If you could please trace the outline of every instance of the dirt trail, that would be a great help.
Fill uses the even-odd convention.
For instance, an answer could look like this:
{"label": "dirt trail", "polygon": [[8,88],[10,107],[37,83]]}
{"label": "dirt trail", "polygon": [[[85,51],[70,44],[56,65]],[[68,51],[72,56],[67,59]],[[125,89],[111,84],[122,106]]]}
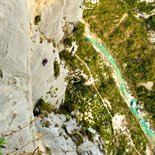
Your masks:
{"label": "dirt trail", "polygon": [[[102,103],[106,109],[110,117],[112,118],[112,116],[108,108],[108,106],[105,102],[101,95],[96,87],[95,82],[94,84],[94,80],[93,80],[92,84],[96,92],[100,98],[102,102]],[[75,57],[83,63],[87,69],[89,73],[90,79],[94,79],[91,72],[90,69],[86,63],[76,54],[75,53]]]}
{"label": "dirt trail", "polygon": [[105,37],[107,37],[113,33],[116,29],[117,28],[121,25],[119,24],[123,24],[121,23],[129,16],[127,15],[129,14],[125,13],[120,20],[115,26],[116,27],[113,27],[111,31],[107,34],[106,35]]}

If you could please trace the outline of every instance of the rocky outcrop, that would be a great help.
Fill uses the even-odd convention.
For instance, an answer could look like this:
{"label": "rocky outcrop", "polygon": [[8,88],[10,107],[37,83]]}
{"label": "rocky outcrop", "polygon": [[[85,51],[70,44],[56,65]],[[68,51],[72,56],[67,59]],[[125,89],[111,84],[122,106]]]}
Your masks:
{"label": "rocky outcrop", "polygon": [[41,14],[41,21],[39,25],[40,27],[41,32],[43,32],[46,36],[48,38],[52,38],[57,44],[62,39],[65,34],[71,32],[73,29],[74,24],[81,18],[82,14],[82,9],[80,9],[80,5],[82,4],[82,0],[61,0],[57,0],[56,2],[55,0],[55,5],[51,5],[48,9],[44,9]]}
{"label": "rocky outcrop", "polygon": [[[64,65],[64,62],[60,63],[59,55],[60,49],[60,42],[64,37],[72,32],[75,23],[81,18],[82,14],[82,9],[80,9],[80,5],[82,4],[82,0],[75,1],[67,0],[56,0],[58,1],[46,0],[42,1],[38,0],[38,1],[34,2],[34,6],[37,6],[31,8],[34,15],[32,19],[31,27],[29,35],[34,43],[33,46],[33,50],[31,56],[32,81],[33,101],[36,102],[38,98],[42,97],[52,104],[57,108],[58,108],[62,101],[64,96],[63,95],[65,91],[67,83],[65,82],[65,78],[68,72]],[[60,70],[60,74],[56,79],[54,76],[54,61],[58,62]],[[48,62],[46,66],[42,66],[42,60],[47,58]]]}
{"label": "rocky outcrop", "polygon": [[[102,143],[100,139],[100,137],[96,131],[91,129],[92,128],[87,129],[87,132],[89,132],[89,135],[93,135],[89,137],[86,135],[86,129],[82,129],[84,128],[76,122],[76,119],[69,116],[70,115],[66,116],[63,114],[57,114],[51,113],[47,119],[47,117],[43,119],[38,119],[36,122],[37,132],[43,135],[42,142],[43,147],[42,148],[41,152],[46,152],[47,149],[49,153],[53,153],[55,155],[60,155],[58,154],[67,155],[79,155],[77,154],[86,155],[90,155],[88,154],[97,155],[102,155]],[[94,141],[90,141],[90,137]]]}

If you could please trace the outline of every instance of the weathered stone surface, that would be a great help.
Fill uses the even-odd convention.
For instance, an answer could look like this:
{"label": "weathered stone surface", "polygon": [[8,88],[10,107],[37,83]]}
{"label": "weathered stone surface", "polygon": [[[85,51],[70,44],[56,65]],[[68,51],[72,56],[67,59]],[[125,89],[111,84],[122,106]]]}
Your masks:
{"label": "weathered stone surface", "polygon": [[[79,6],[82,4],[82,0],[74,1],[70,0],[66,0],[62,1],[61,0],[55,1],[50,1],[44,0],[44,2],[39,0],[34,3],[37,6],[32,8],[37,10],[36,11],[32,11],[36,17],[38,14],[40,17],[40,21],[38,25],[32,24],[31,27],[30,36],[34,42],[33,51],[31,57],[32,80],[33,101],[35,104],[37,100],[41,97],[53,105],[57,108],[59,107],[64,98],[64,95],[66,88],[67,83],[66,83],[65,79],[68,73],[68,71],[62,62],[60,65],[60,74],[56,79],[54,76],[53,64],[56,59],[60,63],[59,54],[60,48],[58,49],[52,45],[53,42],[57,44],[64,38],[64,36],[72,32],[74,25],[82,16],[82,10]],[[44,58],[48,58],[48,62],[46,66],[41,65]],[[42,37],[42,41],[40,40]]]}
{"label": "weathered stone surface", "polygon": [[[90,155],[88,154],[97,155],[102,155],[102,154],[99,148],[100,141],[92,142],[88,140],[88,137],[83,137],[80,133],[82,129],[82,126],[77,123],[75,119],[71,118],[71,117],[67,119],[65,115],[61,114],[57,114],[51,113],[48,118],[40,119],[39,118],[36,122],[37,132],[44,136],[42,139],[42,141],[44,148],[50,148],[50,151],[53,152],[54,155],[60,155],[58,154],[67,155],[76,155],[79,153],[83,155]],[[75,138],[79,138],[79,137],[83,139],[81,142],[81,145],[79,141],[78,140],[76,144]],[[44,125],[46,122],[50,122],[50,124],[49,125],[45,127]],[[42,152],[46,151],[43,148]],[[73,136],[78,135],[75,137]],[[78,142],[79,144],[79,145],[77,144]]]}
{"label": "weathered stone surface", "polygon": [[[20,154],[25,151],[28,152],[33,152],[34,149],[39,146],[39,149],[44,148],[44,142],[40,137],[40,140],[34,140],[40,136],[36,130],[37,126],[35,127],[33,120],[33,107],[37,100],[42,97],[47,101],[57,108],[58,108],[63,100],[67,82],[66,84],[65,78],[68,72],[63,62],[60,65],[60,75],[57,77],[54,76],[54,68],[53,64],[56,59],[60,64],[59,54],[59,50],[57,47],[53,47],[53,41],[59,44],[60,40],[64,37],[65,33],[69,33],[73,30],[73,25],[78,21],[82,14],[80,7],[82,0],[57,0],[21,0],[1,0],[0,3],[0,136],[4,138],[7,142],[6,146],[3,150],[4,154],[12,152],[11,154]],[[69,147],[64,137],[60,137],[59,141],[47,137],[45,140],[55,148],[60,147],[61,150],[65,145],[69,148],[75,148],[75,144],[69,140]],[[38,25],[33,24],[37,15],[41,15],[41,21],[38,21]],[[44,58],[48,58],[48,62],[44,67],[42,63]],[[60,129],[55,127],[51,131],[56,134],[57,134]]]}
{"label": "weathered stone surface", "polygon": [[48,9],[44,9],[41,13],[41,19],[42,19],[39,25],[41,30],[41,32],[43,32],[47,38],[52,38],[57,44],[62,39],[64,35],[63,28],[66,22],[75,24],[81,17],[82,15],[82,10],[80,7],[81,3],[82,5],[82,0],[59,0],[55,1]]}
{"label": "weathered stone surface", "polygon": [[[29,56],[30,48],[30,40],[27,34],[29,30],[29,25],[28,10],[26,6],[26,1],[16,0],[18,1],[8,0],[1,0],[0,3],[0,66],[3,76],[0,80],[0,130],[1,136],[5,138],[7,142],[6,149],[3,151],[6,152],[15,151],[15,149],[25,144],[33,139],[33,130],[34,130],[33,126],[29,126],[19,131],[21,132],[16,132],[11,134],[11,131],[15,129],[19,129],[18,127],[30,122],[33,118],[32,111],[33,108],[31,96],[31,83],[30,60]],[[19,152],[24,150],[29,151],[34,149],[33,143],[22,148]],[[16,150],[15,154],[18,152]],[[5,135],[10,134],[7,136]]]}
{"label": "weathered stone surface", "polygon": [[[67,82],[65,82],[65,77],[67,76],[68,70],[64,68],[64,65],[60,63],[59,55],[58,50],[53,47],[53,46],[43,42],[44,43],[40,44],[39,43],[34,46],[34,50],[31,57],[31,61],[32,81],[32,91],[33,103],[36,103],[37,100],[42,97],[43,98],[50,103],[55,107],[58,108],[60,104],[62,99],[63,99],[66,88]],[[60,70],[60,75],[56,78],[54,75],[54,62],[55,60],[58,61]],[[46,65],[44,66],[42,62],[42,61],[47,58],[48,61]]]}

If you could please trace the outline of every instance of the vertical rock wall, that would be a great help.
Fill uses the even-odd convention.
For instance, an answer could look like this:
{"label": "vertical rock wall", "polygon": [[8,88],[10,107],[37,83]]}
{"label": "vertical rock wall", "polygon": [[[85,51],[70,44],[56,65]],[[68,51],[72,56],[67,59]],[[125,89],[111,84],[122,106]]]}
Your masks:
{"label": "vertical rock wall", "polygon": [[[33,136],[33,125],[28,126],[18,132],[13,132],[13,130],[16,130],[33,120],[32,110],[33,108],[31,94],[31,82],[30,59],[30,55],[31,42],[28,33],[30,28],[28,12],[27,5],[25,0],[1,0],[0,3],[0,66],[1,74],[0,83],[0,135],[6,139],[7,143],[6,147],[3,152],[7,153],[13,151],[17,148],[21,146],[34,139]],[[34,149],[32,142],[31,144],[24,147],[24,150],[29,151]],[[23,149],[19,150],[23,152]]]}
{"label": "vertical rock wall", "polygon": [[[33,99],[34,103],[41,97],[52,104],[57,109],[63,100],[66,87],[67,83],[66,84],[65,78],[68,72],[63,63],[60,63],[59,55],[60,49],[59,47],[62,39],[68,34],[72,32],[74,26],[77,22],[82,16],[82,10],[79,6],[82,4],[82,0],[56,0],[58,1],[52,0],[46,0],[42,1],[38,0],[34,4],[32,9],[33,15],[31,26],[30,32],[30,36],[33,42],[33,51],[31,55],[32,82]],[[60,73],[58,77],[54,77],[54,61],[58,62],[60,69]],[[42,66],[42,60],[48,58],[48,62],[46,66]]]}
{"label": "vertical rock wall", "polygon": [[[58,100],[65,96],[64,95],[66,87],[65,78],[68,72],[62,62],[60,65],[60,75],[56,78],[54,75],[54,68],[53,64],[56,59],[60,64],[59,53],[59,48],[57,48],[60,42],[65,36],[66,34],[71,32],[75,23],[79,20],[82,14],[80,7],[82,0],[30,0],[1,0],[0,3],[0,137],[5,139],[7,143],[3,149],[4,154],[10,153],[13,154],[22,154],[23,151],[32,152],[39,145],[38,143],[34,144],[35,139],[37,135],[34,124],[30,122],[34,120],[33,113],[33,107],[37,100],[42,97],[58,108],[62,100]],[[42,60],[45,58],[49,59],[47,65],[43,67]],[[52,89],[55,90],[54,95],[46,92],[52,91]],[[37,15],[39,19],[37,24],[35,22]],[[56,44],[55,48],[53,44]]]}

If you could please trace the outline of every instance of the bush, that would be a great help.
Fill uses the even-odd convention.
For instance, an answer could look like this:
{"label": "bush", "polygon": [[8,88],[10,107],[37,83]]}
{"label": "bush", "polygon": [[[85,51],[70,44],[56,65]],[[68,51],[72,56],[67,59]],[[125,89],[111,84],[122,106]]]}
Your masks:
{"label": "bush", "polygon": [[150,28],[151,29],[155,31],[155,15],[151,16],[146,20],[146,23]]}
{"label": "bush", "polygon": [[[155,89],[150,90],[152,91],[147,90],[144,86],[139,86],[137,89],[137,94],[140,100],[144,102],[144,105],[147,110],[151,115],[152,113],[152,118],[154,118],[155,120],[155,104],[154,100],[155,96]],[[153,89],[155,87],[154,85]]]}
{"label": "bush", "polygon": [[85,25],[83,23],[79,22],[75,27],[73,30],[73,34],[76,38],[78,42],[79,41],[83,38],[83,35],[85,31]]}
{"label": "bush", "polygon": [[44,114],[44,116],[47,114],[52,112],[53,110],[53,106],[50,104],[46,102],[41,98],[40,98],[36,104],[33,111],[35,117],[36,116],[37,116],[41,114]]}
{"label": "bush", "polygon": [[150,3],[146,3],[145,1],[143,2],[138,3],[138,7],[137,5],[139,11],[148,13],[154,9],[154,6]]}
{"label": "bush", "polygon": [[135,0],[123,0],[130,6],[134,6],[135,5],[137,1]]}
{"label": "bush", "polygon": [[60,74],[60,67],[58,61],[55,60],[54,63],[54,75],[56,79]]}
{"label": "bush", "polygon": [[34,20],[35,25],[39,25],[38,24],[41,20],[41,16],[39,15],[38,14],[35,18],[35,22]]}

